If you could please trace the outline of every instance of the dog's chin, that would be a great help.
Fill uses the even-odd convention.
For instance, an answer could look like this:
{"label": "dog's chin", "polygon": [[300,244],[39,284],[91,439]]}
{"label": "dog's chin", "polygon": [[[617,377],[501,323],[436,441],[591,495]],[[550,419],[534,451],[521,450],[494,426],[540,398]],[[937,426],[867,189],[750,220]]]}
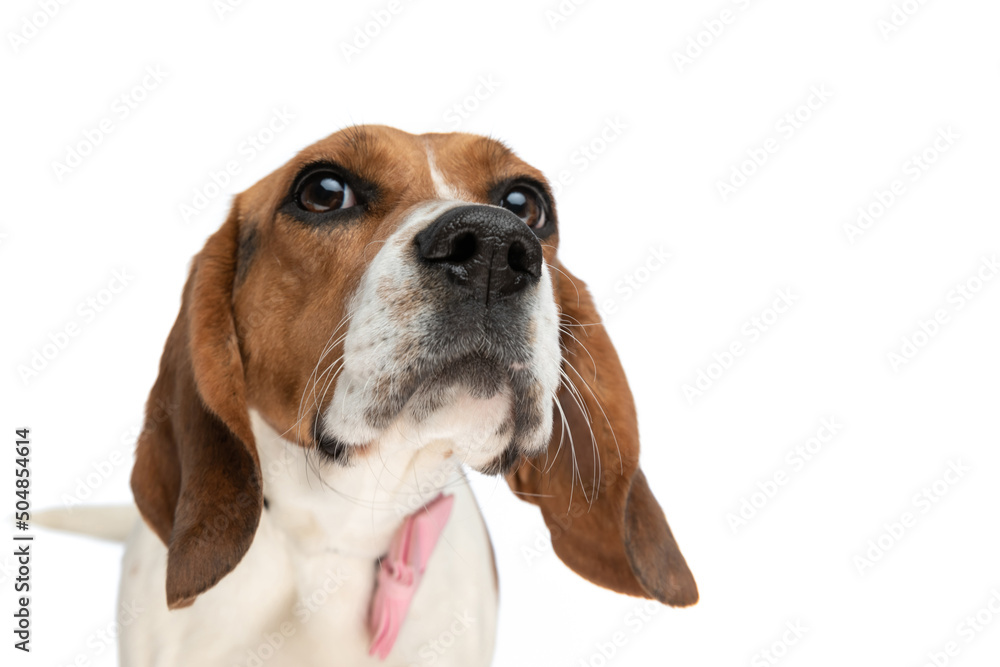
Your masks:
{"label": "dog's chin", "polygon": [[512,440],[504,449],[500,454],[484,465],[474,468],[477,472],[489,476],[505,476],[511,472],[520,460],[522,455],[521,448]]}
{"label": "dog's chin", "polygon": [[498,361],[476,353],[472,353],[453,359],[424,362],[424,370],[400,412],[406,412],[418,424],[440,411],[446,409],[459,395],[466,395],[473,399],[485,401],[495,398],[499,394],[509,390],[509,378]]}
{"label": "dog's chin", "polygon": [[[551,406],[537,406],[533,414],[542,414],[532,423],[520,418],[525,411],[523,403],[526,397],[523,371],[477,353],[445,361],[425,361],[416,381],[412,382],[405,397],[396,396],[391,399],[399,407],[389,410],[386,404],[370,404],[366,410],[380,414],[382,420],[378,431],[383,434],[406,433],[422,441],[453,441],[456,455],[473,470],[489,476],[506,475],[525,457],[531,458],[545,451],[549,434],[541,432],[537,425],[551,420]],[[317,451],[327,462],[349,466],[358,461],[382,436],[378,435],[370,442],[355,442],[338,437],[338,425],[318,419],[314,435]]]}

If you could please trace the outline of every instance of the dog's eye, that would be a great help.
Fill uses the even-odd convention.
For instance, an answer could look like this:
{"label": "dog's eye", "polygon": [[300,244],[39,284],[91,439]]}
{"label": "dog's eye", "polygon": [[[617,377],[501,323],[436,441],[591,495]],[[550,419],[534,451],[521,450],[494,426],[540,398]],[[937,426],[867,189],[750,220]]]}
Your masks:
{"label": "dog's eye", "polygon": [[297,194],[297,202],[299,207],[307,211],[318,213],[326,212],[332,210],[350,208],[358,204],[354,193],[341,176],[331,171],[320,171],[306,177],[299,186]]}
{"label": "dog's eye", "polygon": [[500,206],[509,210],[524,221],[531,229],[538,229],[544,227],[546,220],[545,211],[538,194],[531,188],[523,186],[516,186],[505,193],[501,199]]}

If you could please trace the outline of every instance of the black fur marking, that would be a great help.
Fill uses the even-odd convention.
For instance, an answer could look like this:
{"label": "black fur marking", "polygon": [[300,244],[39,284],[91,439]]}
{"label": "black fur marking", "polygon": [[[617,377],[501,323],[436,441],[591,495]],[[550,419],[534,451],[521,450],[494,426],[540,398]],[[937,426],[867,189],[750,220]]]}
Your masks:
{"label": "black fur marking", "polygon": [[498,437],[502,437],[510,435],[513,429],[513,422],[509,419],[507,419],[496,429],[495,434]]}
{"label": "black fur marking", "polygon": [[509,473],[520,458],[520,449],[517,445],[515,439],[510,442],[501,454],[481,469],[480,472],[485,475],[505,475]]}
{"label": "black fur marking", "polygon": [[350,463],[350,447],[345,443],[334,437],[327,434],[322,431],[321,427],[317,424],[314,434],[315,439],[319,453],[325,458],[341,465],[346,465]]}
{"label": "black fur marking", "polygon": [[236,285],[241,284],[246,277],[252,260],[256,253],[258,246],[258,233],[256,224],[252,224],[241,234],[237,254]]}

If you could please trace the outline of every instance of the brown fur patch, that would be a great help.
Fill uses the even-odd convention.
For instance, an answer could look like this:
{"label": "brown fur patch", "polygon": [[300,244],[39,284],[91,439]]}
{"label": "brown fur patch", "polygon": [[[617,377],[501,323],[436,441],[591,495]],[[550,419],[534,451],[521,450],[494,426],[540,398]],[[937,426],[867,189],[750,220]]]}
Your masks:
{"label": "brown fur patch", "polygon": [[576,391],[563,387],[558,398],[567,422],[557,421],[547,453],[525,462],[507,478],[510,485],[523,499],[539,506],[550,532],[555,553],[573,570],[597,584],[623,593],[655,599],[673,606],[688,606],[698,601],[697,585],[639,466],[638,428],[633,399],[619,360],[584,284],[556,261],[557,298],[565,323],[573,325],[573,336],[564,331],[562,338],[565,371]]}

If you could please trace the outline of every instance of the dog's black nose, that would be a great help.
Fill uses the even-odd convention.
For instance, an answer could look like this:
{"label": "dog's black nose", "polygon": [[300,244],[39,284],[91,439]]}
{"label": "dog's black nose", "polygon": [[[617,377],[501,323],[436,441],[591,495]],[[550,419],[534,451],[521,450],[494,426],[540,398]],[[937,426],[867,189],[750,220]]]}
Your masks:
{"label": "dog's black nose", "polygon": [[454,285],[467,290],[478,300],[488,305],[491,300],[517,293],[529,286],[537,283],[541,275],[542,250],[540,242],[524,222],[511,212],[503,208],[481,205],[469,205],[450,209],[415,237],[420,257],[432,267],[443,272]]}

